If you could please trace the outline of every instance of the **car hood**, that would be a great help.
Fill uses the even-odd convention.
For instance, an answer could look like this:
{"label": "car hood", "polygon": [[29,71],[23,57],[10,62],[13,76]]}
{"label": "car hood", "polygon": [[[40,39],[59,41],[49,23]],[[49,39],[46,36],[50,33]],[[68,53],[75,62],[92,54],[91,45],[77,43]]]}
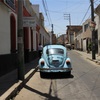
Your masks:
{"label": "car hood", "polygon": [[65,61],[65,57],[61,55],[60,56],[56,55],[49,55],[48,57],[47,55],[47,59],[46,62],[49,67],[59,67],[63,66],[63,65]]}

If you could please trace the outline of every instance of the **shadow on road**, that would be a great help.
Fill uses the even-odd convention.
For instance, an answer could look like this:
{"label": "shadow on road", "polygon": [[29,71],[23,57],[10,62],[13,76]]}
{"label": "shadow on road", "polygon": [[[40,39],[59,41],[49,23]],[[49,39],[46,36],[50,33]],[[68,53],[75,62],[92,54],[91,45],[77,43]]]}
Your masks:
{"label": "shadow on road", "polygon": [[24,89],[25,88],[39,95],[46,97],[47,100],[62,100],[57,97],[54,97],[49,94],[45,93],[43,93],[37,90],[30,87],[26,85],[25,85]]}
{"label": "shadow on road", "polygon": [[[19,81],[18,78],[18,70],[16,69],[7,74],[1,77],[0,78],[0,96],[1,96],[9,89],[16,83]],[[38,63],[38,58],[29,63],[25,64],[25,74],[27,74],[30,70],[34,68],[35,69]]]}

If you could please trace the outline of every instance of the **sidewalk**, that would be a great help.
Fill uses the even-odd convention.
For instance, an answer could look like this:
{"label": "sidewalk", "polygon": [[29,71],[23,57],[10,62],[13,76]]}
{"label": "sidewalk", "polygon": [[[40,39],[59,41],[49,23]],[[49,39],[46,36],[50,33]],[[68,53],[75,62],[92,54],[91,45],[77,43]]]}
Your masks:
{"label": "sidewalk", "polygon": [[85,52],[77,50],[73,50],[76,52],[80,54],[85,57],[85,58],[90,60],[94,62],[99,65],[100,65],[100,55],[99,57],[96,53],[96,59],[94,61],[92,58],[92,54],[90,53]]}
{"label": "sidewalk", "polygon": [[33,61],[29,63],[25,64],[25,80],[23,81],[19,81],[17,77],[17,72],[18,74],[17,69],[1,77],[0,78],[0,100],[10,100],[11,97],[15,95],[16,95],[16,94],[23,86],[32,76],[35,72],[36,71],[38,70],[37,66],[38,62],[38,58]]}

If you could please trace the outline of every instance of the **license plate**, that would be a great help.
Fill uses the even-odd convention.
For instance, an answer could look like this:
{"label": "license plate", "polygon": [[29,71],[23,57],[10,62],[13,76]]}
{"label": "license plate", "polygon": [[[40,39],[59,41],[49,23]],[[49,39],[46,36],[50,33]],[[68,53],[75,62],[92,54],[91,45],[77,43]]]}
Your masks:
{"label": "license plate", "polygon": [[59,64],[59,60],[53,60],[52,63],[55,64]]}

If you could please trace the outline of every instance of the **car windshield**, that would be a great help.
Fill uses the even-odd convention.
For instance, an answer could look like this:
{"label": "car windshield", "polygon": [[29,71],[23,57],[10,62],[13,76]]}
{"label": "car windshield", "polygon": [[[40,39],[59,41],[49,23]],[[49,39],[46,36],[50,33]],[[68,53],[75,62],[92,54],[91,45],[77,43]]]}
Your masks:
{"label": "car windshield", "polygon": [[47,49],[46,54],[48,55],[57,54],[60,55],[58,54],[63,55],[64,54],[64,50],[62,49],[57,48],[53,48],[51,49]]}

